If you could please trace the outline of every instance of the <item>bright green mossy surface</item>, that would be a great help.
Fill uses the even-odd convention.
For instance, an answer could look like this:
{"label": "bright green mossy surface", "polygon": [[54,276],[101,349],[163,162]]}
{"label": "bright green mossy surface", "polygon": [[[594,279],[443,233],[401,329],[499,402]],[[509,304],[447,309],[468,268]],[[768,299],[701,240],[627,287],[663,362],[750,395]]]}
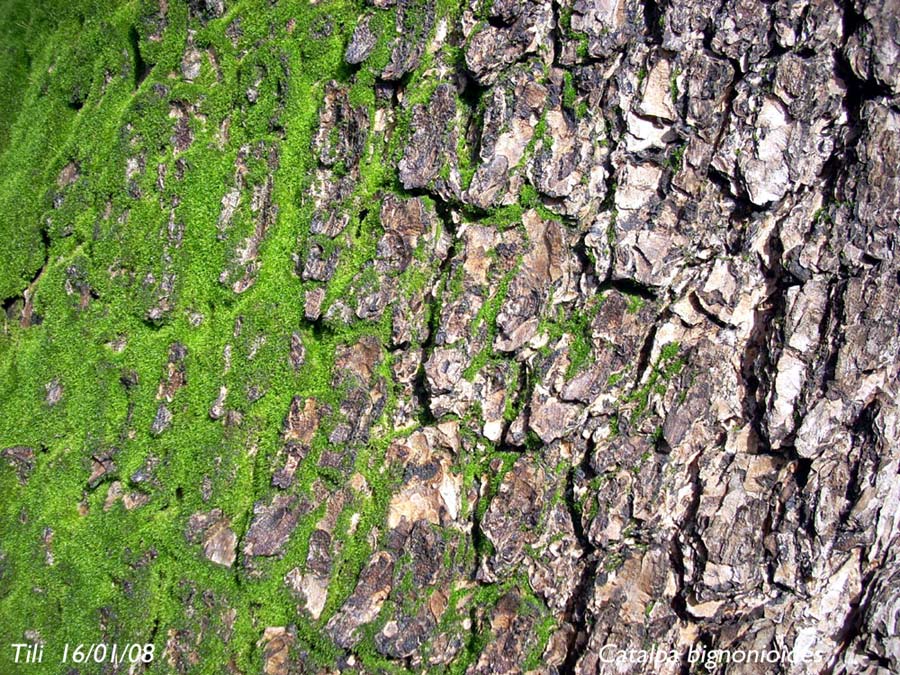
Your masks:
{"label": "bright green mossy surface", "polygon": [[[366,445],[355,450],[352,469],[364,476],[371,496],[358,495],[339,515],[334,536],[340,543],[322,619],[308,620],[283,582],[286,573],[306,560],[309,535],[325,509],[320,503],[302,518],[281,557],[256,561],[258,574],[247,574],[240,556],[232,569],[211,564],[183,534],[190,514],[220,508],[239,537],[247,530],[255,503],[271,501],[285,415],[295,395],[339,409],[344,392],[333,384],[335,352],[369,334],[390,344],[391,312],[378,321],[303,320],[306,294],[321,283],[300,279],[296,259],[314,242],[339,255],[337,269],[326,287],[323,309],[351,296],[374,277],[371,264],[381,232],[378,203],[384,190],[404,195],[394,168],[407,140],[413,104],[427,104],[438,83],[430,51],[407,79],[392,135],[369,133],[347,227],[338,240],[310,234],[313,177],[318,164],[311,147],[327,82],[345,85],[350,103],[376,116],[374,84],[390,57],[396,9],[376,10],[362,0],[228,1],[225,16],[207,21],[192,15],[184,2],[169,0],[163,20],[158,2],[0,0],[0,303],[0,449],[24,445],[36,450],[35,469],[23,484],[12,466],[0,464],[0,675],[16,671],[8,645],[37,630],[46,645],[44,662],[26,672],[54,674],[67,671],[58,663],[65,645],[155,643],[154,674],[173,671],[163,652],[174,631],[186,631],[198,657],[190,672],[220,674],[229,662],[248,675],[262,669],[261,635],[267,626],[296,626],[299,646],[314,664],[333,665],[339,652],[324,635],[324,625],[349,596],[374,547],[369,534],[379,530],[383,547],[385,513],[402,477],[383,463],[390,441],[413,430],[390,426],[397,395],[388,385],[387,404]],[[534,667],[556,622],[519,573],[499,584],[453,589],[438,631],[463,634],[466,647],[446,671],[463,673],[490,638],[484,619],[502,594],[516,587],[535,618],[537,640],[526,665]],[[486,494],[474,504],[463,494],[463,512],[478,522],[517,456],[472,437],[475,453],[456,459],[466,490],[486,479]],[[426,315],[433,326],[444,302],[462,290],[450,267],[425,260],[424,247],[396,282],[406,293],[437,288]],[[590,323],[603,299],[543,322],[552,343],[569,334],[570,378],[591,361]],[[262,240],[250,289],[237,294],[230,285],[244,274],[239,250],[260,222],[250,196],[270,179],[277,212]],[[502,358],[493,351],[496,319],[518,267],[503,276],[474,321],[487,338],[465,374],[469,379]],[[186,384],[173,395],[171,427],[158,437],[150,434],[172,344],[186,346]],[[315,480],[337,490],[347,475],[317,466],[333,422],[325,419],[291,489],[308,496]],[[519,227],[526,208],[555,219],[528,185],[517,204],[482,212],[459,207],[464,218],[503,228]],[[401,672],[374,649],[374,636],[390,615],[391,599],[354,650],[363,672]],[[362,67],[347,66],[342,57],[359,17],[368,14],[379,42]],[[448,567],[468,565],[491,551],[488,539],[446,532]],[[511,362],[506,420],[517,416],[534,387],[523,365]],[[218,226],[224,196],[235,188],[237,163],[246,164],[240,203],[228,228]],[[148,494],[149,503],[128,511],[120,500],[105,508],[109,486],[118,479],[127,491]],[[243,415],[240,426],[225,425],[208,414],[223,385],[228,389],[227,408]],[[91,488],[92,456],[113,451],[116,470]],[[181,153],[173,149],[179,107],[187,110],[192,141]],[[191,83],[181,76],[182,59],[189,44],[200,52],[200,75]],[[660,358],[639,409],[674,366],[674,352]],[[474,174],[472,153],[458,128],[459,159],[464,186]],[[305,361],[298,370],[289,362],[292,332],[304,343]],[[436,5],[437,21],[458,16],[458,3],[447,0]],[[149,462],[155,463],[151,485],[135,485],[131,477]],[[384,350],[377,371],[388,384],[395,353]],[[445,63],[460,63],[461,49],[447,44],[440,55]],[[58,404],[47,403],[47,387],[56,381],[63,390]],[[149,315],[163,296],[168,308],[156,319]],[[227,609],[235,612],[233,631],[221,625]],[[25,306],[33,308],[31,326],[18,321]],[[573,104],[574,88],[565,80],[564,103]],[[264,389],[262,398],[251,402],[250,387]],[[90,664],[79,673],[111,672]],[[174,245],[172,228],[184,230]]]}
{"label": "bright green mossy surface", "polygon": [[[388,323],[313,326],[302,321],[304,289],[292,259],[309,228],[310,207],[305,196],[316,161],[309,149],[325,84],[332,79],[350,84],[353,102],[373,107],[372,82],[390,54],[383,46],[355,76],[342,58],[350,34],[366,6],[361,2],[229,2],[225,16],[205,23],[190,18],[186,4],[169,1],[163,30],[158,30],[158,4],[151,2],[36,2],[11,0],[0,5],[0,251],[0,299],[12,310],[32,291],[36,321],[28,328],[6,319],[0,339],[0,447],[27,445],[37,450],[36,468],[23,486],[10,466],[0,469],[0,673],[14,672],[9,645],[35,629],[46,643],[44,664],[28,667],[31,673],[58,673],[64,644],[155,642],[157,658],[149,672],[169,672],[163,650],[172,628],[208,633],[196,647],[201,658],[191,672],[220,674],[231,659],[246,674],[260,671],[259,639],[265,626],[294,625],[314,661],[331,662],[336,654],[321,636],[323,622],[347,598],[371,549],[365,535],[383,518],[393,478],[378,470],[392,434],[383,430],[356,455],[355,466],[368,480],[374,497],[355,506],[363,520],[343,544],[325,614],[320,624],[302,620],[282,576],[306,556],[307,536],[322,508],[302,520],[281,560],[265,560],[259,578],[211,564],[183,536],[188,515],[221,507],[237,533],[245,532],[255,501],[271,497],[271,470],[291,396],[312,396],[337,408],[339,394],[330,385],[335,349],[369,332],[386,339]],[[233,185],[238,148],[258,144],[279,149],[273,197],[279,212],[262,245],[253,288],[239,296],[217,279],[254,225],[245,194],[227,237],[216,236],[222,197]],[[170,344],[185,344],[187,384],[174,395],[172,427],[157,439],[149,434]],[[355,231],[325,304],[341,294],[371,254],[380,232],[376,208]],[[127,479],[151,458],[158,461],[148,504],[128,512],[120,501],[103,509],[110,481]],[[175,122],[169,113],[173,100],[197,107],[190,123],[194,143],[177,157],[170,140]],[[228,406],[245,415],[239,430],[212,420],[207,413],[222,383],[229,388]],[[364,200],[392,180],[380,161],[384,148],[365,165],[360,188]],[[115,447],[116,471],[93,490],[88,486],[92,455]],[[176,275],[170,311],[157,322],[146,319],[166,271]],[[330,480],[314,464],[326,441],[322,432],[297,477],[301,494],[315,479]],[[201,76],[189,83],[179,73],[190,29],[194,46],[203,54]],[[211,590],[213,624],[205,627],[185,617],[185,606]],[[292,330],[303,338],[307,360],[295,373],[287,358]],[[237,611],[233,634],[226,644],[215,621],[229,607]],[[184,224],[183,243],[166,251],[166,229],[171,217]],[[246,180],[249,187],[266,180],[266,162],[249,160]],[[145,166],[128,186],[125,161],[139,155]],[[55,407],[46,403],[46,385],[56,379],[64,390]],[[86,304],[65,285],[75,277],[91,288]],[[250,383],[266,389],[263,398],[251,405],[245,394]],[[57,178],[72,162],[80,178],[68,186]],[[201,500],[200,483],[207,476],[213,485],[210,503]],[[240,366],[223,373],[226,343]],[[251,104],[244,92],[262,75],[258,98]],[[139,384],[128,391],[119,380],[127,372],[136,373]],[[43,541],[46,528],[52,528],[51,565]],[[237,19],[241,32],[235,40],[225,32]],[[165,168],[165,188],[156,188],[160,165]],[[346,534],[349,510],[337,524]],[[100,672],[100,666],[84,666],[80,673]],[[393,11],[380,20],[393,28]],[[371,648],[359,652],[379,662]],[[205,55],[213,53],[219,73]]]}

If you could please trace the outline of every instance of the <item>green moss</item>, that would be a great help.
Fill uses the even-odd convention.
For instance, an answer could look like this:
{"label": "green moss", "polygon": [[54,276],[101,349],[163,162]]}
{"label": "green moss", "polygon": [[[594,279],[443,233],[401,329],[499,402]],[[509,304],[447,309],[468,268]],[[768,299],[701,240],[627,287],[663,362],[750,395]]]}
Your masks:
{"label": "green moss", "polygon": [[603,561],[603,568],[608,574],[617,570],[624,564],[626,559],[623,553],[614,550],[606,555]]}
{"label": "green moss", "polygon": [[661,348],[659,356],[652,366],[648,377],[642,386],[628,395],[625,401],[635,404],[631,414],[632,424],[645,413],[653,394],[660,394],[665,392],[665,385],[681,372],[684,366],[684,360],[679,357],[680,343],[674,342],[665,345]]}
{"label": "green moss", "polygon": [[577,93],[573,81],[573,77],[569,71],[564,71],[563,97],[562,102],[564,107],[574,110]]}
{"label": "green moss", "polygon": [[577,41],[576,50],[577,55],[580,60],[584,60],[590,57],[589,48],[589,41],[586,35],[582,33],[578,33],[576,36]]}
{"label": "green moss", "polygon": [[[351,221],[337,240],[311,235],[311,187],[318,164],[310,149],[326,82],[335,79],[374,120],[378,104],[372,87],[391,56],[397,9],[367,9],[378,44],[365,64],[350,68],[342,58],[362,5],[348,0],[228,3],[226,16],[200,21],[185,4],[170,2],[164,18],[154,0],[111,3],[83,0],[57,5],[10,0],[0,10],[0,201],[1,208],[0,299],[14,304],[30,286],[41,322],[26,328],[5,320],[0,335],[0,448],[23,443],[37,449],[36,469],[24,487],[7,464],[0,465],[0,555],[0,643],[9,644],[36,627],[47,644],[152,641],[161,655],[171,630],[191,630],[199,639],[193,673],[219,673],[229,661],[243,672],[258,672],[263,653],[258,643],[263,627],[295,625],[300,649],[315,664],[332,668],[340,653],[324,633],[324,625],[350,594],[375,547],[384,546],[383,517],[402,477],[383,467],[386,449],[405,430],[389,428],[398,395],[388,386],[387,401],[366,445],[346,449],[351,471],[363,475],[369,488],[345,505],[335,523],[334,577],[321,620],[305,618],[283,580],[288,570],[305,567],[309,537],[326,508],[318,502],[301,519],[282,556],[257,560],[251,575],[240,557],[232,570],[211,564],[183,533],[191,514],[220,507],[237,533],[247,532],[255,504],[272,500],[271,469],[283,461],[281,428],[292,397],[312,397],[336,413],[323,421],[290,489],[311,500],[316,484],[339,490],[347,475],[318,466],[346,391],[334,385],[335,353],[368,334],[388,343],[390,310],[378,321],[303,320],[305,294],[320,283],[298,279],[295,259],[315,243],[339,254],[335,274],[327,284],[323,312],[343,301],[352,307],[365,286],[375,281],[371,265],[382,230],[377,205],[380,191],[401,193],[391,165],[403,150],[412,104],[427,103],[437,84],[436,65],[464,58],[456,45],[424,55],[418,70],[404,79],[404,105],[392,138],[368,137],[358,184],[342,205]],[[534,666],[555,624],[521,577],[477,588],[461,610],[447,610],[447,626],[494,605],[501,594],[517,586],[537,610],[538,640],[527,661]],[[460,453],[458,468],[469,485],[482,476],[490,485],[476,504],[463,504],[480,518],[518,454],[487,449]],[[184,344],[187,383],[167,403],[173,424],[159,436],[149,434],[172,343]],[[245,243],[261,223],[252,195],[270,180],[277,211],[256,252],[251,287],[238,295],[229,284],[246,272]],[[533,188],[525,187],[521,203],[479,216],[499,228],[519,226],[526,207],[553,218]],[[390,600],[356,651],[363,672],[402,672],[375,651],[373,637],[395,607]],[[405,291],[423,291],[435,283],[427,250],[419,248],[414,266],[392,279]],[[513,271],[475,317],[491,344]],[[590,358],[583,319],[567,325],[576,370]],[[96,488],[88,485],[94,454],[114,448],[115,469]],[[460,537],[454,565],[491,553],[490,540]],[[449,669],[462,673],[491,636],[476,625],[464,653]],[[177,76],[188,39],[201,53],[200,75],[191,83]],[[188,110],[192,144],[178,154],[172,148],[176,109]],[[150,501],[129,511],[121,500],[105,505],[113,480]],[[242,417],[240,423],[225,425],[208,414],[221,386],[227,387],[226,408]],[[223,196],[242,183],[240,203],[228,228],[217,227]],[[457,132],[464,184],[474,172],[473,150]],[[302,338],[306,360],[296,371],[288,360],[291,332]],[[55,379],[64,387],[60,403],[46,404],[46,385]],[[226,609],[236,610],[233,633],[227,641],[219,634]],[[437,19],[459,15],[459,4],[440,0]],[[468,377],[495,358],[489,348],[476,356]],[[384,354],[375,374],[390,383],[391,355]],[[577,94],[569,77],[564,88],[565,106],[574,107]],[[509,394],[505,416],[513,419],[522,403]],[[163,297],[169,309],[154,320],[147,316]],[[78,167],[75,181],[57,181],[65,167]],[[12,671],[7,650],[0,650],[0,672]],[[519,365],[513,366],[507,392],[517,390]],[[444,290],[449,298],[462,289],[454,276]],[[32,668],[34,673],[56,673],[58,662]],[[52,566],[43,540],[52,527]],[[397,580],[400,593],[410,592],[409,575]],[[169,672],[161,657],[148,672]],[[135,475],[152,464],[151,481]],[[422,26],[417,7],[409,25]],[[183,226],[178,243],[169,229]],[[339,162],[336,175],[353,171]],[[432,319],[441,301],[429,302]],[[543,445],[532,433],[529,448]]]}
{"label": "green moss", "polygon": [[609,426],[610,428],[610,434],[611,438],[617,437],[620,433],[620,419],[618,414],[613,414],[610,418]]}
{"label": "green moss", "polygon": [[[264,13],[247,1],[234,6],[226,17],[202,25],[188,17],[185,5],[170,2],[162,38],[156,41],[158,3],[72,2],[52,9],[18,1],[0,8],[10,50],[0,57],[1,83],[22,93],[5,97],[0,118],[0,199],[6,215],[0,236],[12,243],[0,252],[0,298],[15,298],[42,271],[33,299],[44,322],[26,329],[9,322],[0,340],[0,448],[16,444],[45,448],[26,487],[4,463],[0,483],[8,496],[0,508],[0,546],[7,566],[0,595],[0,640],[17,642],[25,630],[38,628],[48,645],[110,640],[100,632],[101,614],[113,617],[117,637],[130,641],[154,640],[161,655],[168,628],[191,627],[184,614],[185,582],[213,595],[218,606],[238,611],[232,639],[226,645],[212,628],[199,645],[198,673],[215,673],[231,658],[245,673],[258,670],[259,626],[297,624],[296,601],[283,585],[283,574],[305,556],[305,537],[317,514],[303,519],[283,561],[264,561],[261,579],[212,565],[182,535],[189,514],[221,507],[239,533],[247,528],[255,501],[270,498],[270,466],[280,446],[279,430],[291,397],[300,394],[338,402],[330,385],[335,345],[363,334],[363,325],[323,334],[300,324],[302,297],[291,257],[308,224],[309,209],[297,199],[312,170],[309,146],[322,92],[321,73],[346,78],[342,57],[354,3],[291,3]],[[263,242],[253,288],[237,296],[217,278],[255,222],[247,190],[228,236],[218,239],[215,227],[223,194],[231,187],[239,147],[280,146],[273,198],[281,210]],[[173,425],[157,439],[149,434],[169,345],[177,340],[187,346],[187,385],[173,397]],[[198,106],[205,119],[192,118],[193,145],[177,158],[170,149],[172,101]],[[196,46],[215,51],[218,72],[205,59],[196,83],[174,81],[190,24]],[[210,419],[207,412],[222,383],[229,387],[227,406],[244,414],[241,427],[230,429]],[[113,479],[150,497],[148,504],[128,512],[120,502],[103,509]],[[116,472],[94,489],[87,486],[93,453],[115,447]],[[145,320],[165,273],[175,274],[170,313],[152,325]],[[317,628],[299,622],[300,640],[312,646],[314,662],[334,663],[334,649]],[[350,581],[367,551],[362,533],[345,545],[340,567]],[[303,336],[308,358],[298,373],[289,368],[286,326]],[[362,505],[361,533],[384,516],[384,489]],[[384,444],[358,453],[370,484],[382,487],[384,480],[371,468]],[[343,259],[333,299],[359,269],[362,255]],[[319,474],[312,454],[297,471],[298,490],[306,491]],[[265,160],[248,159],[247,185],[260,185],[271,171]],[[181,246],[165,248],[170,216],[185,225]],[[52,408],[44,403],[45,385],[56,378],[64,389],[62,400]],[[143,170],[133,177],[135,193],[125,190],[127,157],[141,157]],[[149,460],[156,461],[153,484],[133,483],[130,477]],[[54,566],[44,564],[42,532],[52,526]],[[74,275],[91,288],[86,301],[64,290]],[[57,175],[72,162],[79,177],[69,185],[57,184]],[[228,344],[241,366],[224,375],[223,351]],[[354,243],[370,252],[375,233],[360,231]],[[211,479],[213,501],[204,503],[199,488],[203,477]],[[138,384],[129,391],[119,382],[123,371],[137,374]],[[242,31],[235,46],[225,31],[239,17]],[[323,19],[332,22],[332,32],[311,42]],[[247,395],[249,385],[261,386],[264,396],[252,404]],[[255,104],[244,93],[263,74]],[[121,352],[105,346],[124,335],[128,342]],[[364,186],[369,189],[381,179],[376,165]],[[223,145],[216,138],[227,119],[228,136]],[[241,63],[241,51],[266,42]],[[156,188],[160,164],[164,167],[165,188]],[[199,327],[188,321],[192,312],[203,316]],[[348,589],[336,587],[333,607]],[[32,672],[57,672],[55,663]],[[0,670],[12,669],[2,652]],[[138,563],[152,552],[154,564]]]}
{"label": "green moss", "polygon": [[677,80],[681,73],[680,69],[676,67],[672,71],[669,84],[670,92],[671,97],[673,104],[677,104],[677,101],[679,96],[679,92]]}
{"label": "green moss", "polygon": [[488,363],[493,355],[493,345],[497,330],[496,320],[508,292],[510,283],[518,271],[521,261],[521,255],[514,268],[505,274],[498,283],[496,292],[483,303],[472,322],[472,332],[478,331],[483,324],[486,328],[487,334],[485,340],[485,347],[473,357],[470,363],[464,371],[463,376],[470,381],[474,380],[475,375]]}
{"label": "green moss", "polygon": [[666,165],[675,173],[680,172],[683,166],[683,160],[686,144],[680,144],[673,149],[666,158]]}
{"label": "green moss", "polygon": [[626,293],[626,312],[633,314],[637,314],[645,306],[646,302],[643,297],[636,294]]}
{"label": "green moss", "polygon": [[595,296],[588,302],[586,306],[572,312],[571,317],[558,329],[563,333],[571,334],[572,338],[568,351],[569,363],[565,378],[570,379],[575,375],[582,371],[589,362],[592,354],[592,344],[591,325],[603,301],[603,296]]}
{"label": "green moss", "polygon": [[607,386],[611,388],[619,384],[625,376],[629,371],[628,367],[609,375],[607,379]]}

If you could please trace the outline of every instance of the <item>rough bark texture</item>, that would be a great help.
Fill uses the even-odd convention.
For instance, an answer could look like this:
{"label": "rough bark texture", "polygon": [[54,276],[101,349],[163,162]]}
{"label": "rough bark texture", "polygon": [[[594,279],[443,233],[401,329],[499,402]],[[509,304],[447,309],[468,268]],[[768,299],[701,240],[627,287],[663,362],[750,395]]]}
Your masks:
{"label": "rough bark texture", "polygon": [[[895,0],[461,0],[384,0],[269,3],[231,0],[39,3],[13,1],[0,8],[5,52],[0,57],[0,300],[0,671],[15,672],[9,643],[45,644],[46,662],[28,667],[35,673],[520,673],[681,672],[900,673],[900,418],[897,399],[900,340],[900,4]],[[59,664],[66,643],[156,644],[150,665]],[[814,654],[767,664],[691,662],[692,649]],[[608,662],[617,651],[654,646],[664,660]]]}

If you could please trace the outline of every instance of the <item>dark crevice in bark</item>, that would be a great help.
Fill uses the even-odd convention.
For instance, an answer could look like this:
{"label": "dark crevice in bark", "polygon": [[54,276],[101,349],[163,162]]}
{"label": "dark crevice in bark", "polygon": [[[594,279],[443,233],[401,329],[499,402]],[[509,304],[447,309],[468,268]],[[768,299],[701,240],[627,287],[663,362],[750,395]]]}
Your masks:
{"label": "dark crevice in bark", "polygon": [[657,45],[662,43],[663,35],[663,27],[660,20],[665,14],[665,2],[657,2],[654,0],[642,0],[643,14],[645,29],[649,44]]}
{"label": "dark crevice in bark", "polygon": [[[754,313],[754,322],[741,362],[741,371],[746,387],[746,392],[742,400],[743,411],[755,432],[760,445],[759,452],[768,453],[772,451],[767,420],[769,401],[777,374],[776,367],[784,346],[784,324],[787,311],[787,289],[796,283],[792,276],[786,273],[782,266],[767,271],[767,283],[771,290],[768,298]],[[770,240],[773,255],[779,260],[783,258],[784,251],[779,236],[773,235]],[[791,443],[791,439],[785,439],[785,443]]]}
{"label": "dark crevice in bark", "polygon": [[[857,601],[852,603],[836,638],[839,647],[832,660],[831,667],[835,665],[839,657],[844,654],[853,642],[860,638],[866,637],[864,619],[873,600],[876,569],[870,569],[863,572],[860,581],[861,590],[860,597]],[[867,650],[866,656],[887,671],[891,670],[892,665],[891,660]]]}
{"label": "dark crevice in bark", "polygon": [[584,565],[577,585],[567,603],[565,610],[565,619],[574,629],[572,641],[567,653],[565,661],[559,669],[560,675],[572,675],[582,654],[587,643],[589,627],[589,617],[588,606],[591,599],[599,560],[596,548],[585,531],[581,510],[576,507],[575,487],[577,478],[589,480],[596,475],[590,463],[590,458],[593,451],[593,443],[589,441],[580,464],[569,470],[566,477],[566,501],[575,536],[583,552],[582,558]]}
{"label": "dark crevice in bark", "polygon": [[818,350],[812,362],[817,365],[810,371],[810,381],[802,393],[801,404],[806,412],[815,396],[825,394],[835,379],[839,353],[845,341],[843,327],[844,319],[844,298],[848,282],[842,278],[830,282],[828,291],[827,310],[823,315],[819,330],[820,341]]}
{"label": "dark crevice in bark", "polygon": [[849,478],[845,492],[845,504],[840,514],[840,523],[847,523],[852,517],[852,511],[865,489],[873,484],[873,467],[877,467],[879,463],[876,448],[877,443],[875,425],[875,420],[878,415],[880,404],[878,400],[874,400],[864,407],[851,425],[850,430],[853,450],[859,454],[851,464]]}
{"label": "dark crevice in bark", "polygon": [[[43,261],[39,267],[26,283],[26,287],[21,294],[5,298],[0,305],[8,320],[14,320],[17,303],[22,302],[19,318],[19,323],[22,328],[27,328],[33,325],[40,325],[43,321],[43,317],[33,311],[33,299],[39,283],[47,267],[49,260],[51,241],[47,227],[43,225],[39,231],[43,256]],[[90,295],[97,297],[93,290]]]}
{"label": "dark crevice in bark", "polygon": [[[693,622],[694,619],[687,610],[687,600],[697,576],[701,573],[706,559],[706,548],[697,530],[697,515],[703,490],[700,480],[698,459],[694,459],[686,468],[690,478],[691,492],[691,499],[680,522],[669,543],[669,560],[676,578],[676,590],[669,603],[674,613],[683,620]],[[684,545],[691,545],[697,555],[697,563],[694,567],[694,578],[688,578],[688,572],[684,560]]]}
{"label": "dark crevice in bark", "polygon": [[631,295],[637,296],[645,300],[654,301],[657,299],[657,293],[653,287],[633,279],[613,279],[600,284],[599,292],[605,292],[611,290],[615,290],[621,293]]}
{"label": "dark crevice in bark", "polygon": [[656,334],[658,328],[657,324],[653,324],[650,328],[646,336],[639,352],[635,369],[635,374],[634,383],[635,387],[643,381],[645,373],[652,368],[651,357]]}
{"label": "dark crevice in bark", "polygon": [[859,121],[859,114],[865,102],[879,98],[892,99],[894,94],[889,87],[871,79],[862,79],[854,72],[846,55],[846,49],[850,39],[859,31],[863,30],[867,22],[864,16],[856,11],[854,3],[848,2],[841,3],[842,13],[841,19],[842,23],[843,44],[835,53],[837,69],[837,75],[843,80],[847,87],[847,93],[843,100],[844,106],[848,113],[851,130]]}
{"label": "dark crevice in bark", "polygon": [[137,90],[149,74],[151,70],[151,66],[144,61],[140,52],[140,37],[136,28],[133,25],[129,30],[129,42],[131,47],[133,63],[132,68],[133,89]]}
{"label": "dark crevice in bark", "polygon": [[722,329],[729,329],[733,327],[711,312],[703,306],[696,294],[692,293],[690,297],[690,303],[692,308],[718,327]]}
{"label": "dark crevice in bark", "polygon": [[553,47],[553,54],[552,63],[556,66],[560,66],[560,56],[562,49],[562,37],[560,34],[560,6],[557,0],[551,1],[552,27],[550,33],[550,37]]}
{"label": "dark crevice in bark", "polygon": [[487,22],[489,26],[500,29],[508,29],[514,25],[514,21],[507,21],[503,19],[503,17],[491,14],[487,18]]}
{"label": "dark crevice in bark", "polygon": [[440,220],[445,230],[451,237],[451,242],[446,256],[439,266],[434,287],[439,289],[440,295],[429,304],[430,312],[428,319],[428,334],[426,339],[421,345],[421,361],[413,382],[413,393],[421,402],[419,417],[420,421],[423,425],[431,425],[438,421],[432,413],[424,365],[434,350],[437,344],[437,337],[440,332],[440,323],[443,304],[443,297],[446,292],[452,272],[452,263],[456,256],[457,239],[452,217],[452,211],[450,207],[437,198],[434,203],[436,215]]}

